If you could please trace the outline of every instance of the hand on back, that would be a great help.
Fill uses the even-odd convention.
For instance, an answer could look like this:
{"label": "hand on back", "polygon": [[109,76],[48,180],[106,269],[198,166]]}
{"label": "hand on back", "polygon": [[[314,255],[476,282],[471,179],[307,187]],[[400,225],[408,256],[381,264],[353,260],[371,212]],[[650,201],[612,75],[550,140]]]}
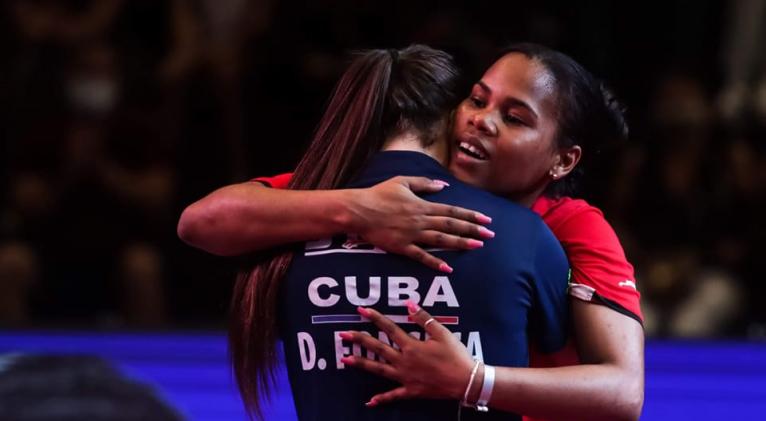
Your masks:
{"label": "hand on back", "polygon": [[445,182],[421,177],[409,177],[399,176],[365,189],[359,189],[354,196],[352,229],[367,241],[388,252],[407,256],[432,268],[446,272],[453,271],[447,263],[428,252],[425,248],[452,249],[474,249],[483,246],[483,240],[494,237],[494,233],[483,226],[491,222],[491,218],[478,212],[455,206],[427,201],[417,196],[417,193],[437,192],[450,186]]}

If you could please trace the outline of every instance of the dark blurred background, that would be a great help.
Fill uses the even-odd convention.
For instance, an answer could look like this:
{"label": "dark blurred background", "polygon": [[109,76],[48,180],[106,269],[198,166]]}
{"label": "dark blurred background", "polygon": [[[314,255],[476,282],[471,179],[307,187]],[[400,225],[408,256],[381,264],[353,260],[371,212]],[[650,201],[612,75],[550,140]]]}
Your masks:
{"label": "dark blurred background", "polygon": [[219,186],[291,170],[303,150],[350,49],[400,47],[418,41],[453,53],[471,83],[507,41],[536,41],[566,52],[606,81],[626,104],[632,140],[608,152],[596,167],[588,169],[587,189],[582,196],[601,208],[617,230],[636,271],[650,336],[766,338],[766,306],[761,303],[766,287],[758,267],[765,250],[766,226],[761,220],[766,193],[766,0],[629,2],[485,2],[206,0],[6,0],[0,8],[0,325],[9,327],[164,328],[215,328],[223,326],[237,260],[213,257],[181,244],[174,232],[182,208]]}

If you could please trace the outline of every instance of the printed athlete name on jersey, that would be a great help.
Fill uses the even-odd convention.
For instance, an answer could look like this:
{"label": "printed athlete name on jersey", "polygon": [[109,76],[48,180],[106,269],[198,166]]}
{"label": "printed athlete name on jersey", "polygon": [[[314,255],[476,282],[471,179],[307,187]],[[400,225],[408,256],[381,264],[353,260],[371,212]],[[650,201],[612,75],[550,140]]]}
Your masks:
{"label": "printed athlete name on jersey", "polygon": [[[327,369],[327,354],[323,357],[318,354],[316,342],[310,332],[301,331],[296,333],[300,362],[302,371],[310,371],[316,369],[323,370]],[[335,369],[340,370],[345,369],[345,364],[341,361],[344,357],[352,355],[378,361],[385,362],[383,358],[369,350],[365,350],[364,355],[362,345],[345,341],[340,335],[343,331],[332,331],[334,348],[333,352],[329,352],[335,360]],[[460,332],[451,332],[455,337],[464,344],[472,357],[480,361],[484,361],[480,331],[471,331],[465,336]],[[367,331],[360,331],[361,333],[376,337],[382,342],[399,350],[398,345],[390,339],[384,331],[373,332]],[[427,340],[431,337],[426,333],[418,331],[409,331],[408,335],[419,340]]]}
{"label": "printed athlete name on jersey", "polygon": [[[376,325],[361,318],[354,309],[358,306],[373,308],[382,314],[396,316],[404,333],[424,341],[426,334],[418,324],[400,323],[408,320],[405,302],[410,299],[437,317],[455,317],[447,327],[473,355],[492,364],[520,367],[528,364],[528,340],[536,340],[543,351],[558,349],[565,340],[567,327],[566,258],[557,241],[538,219],[527,210],[453,180],[438,163],[429,157],[412,152],[384,152],[374,157],[355,183],[345,187],[369,187],[393,176],[402,174],[449,180],[452,186],[429,197],[433,201],[463,206],[478,205],[487,214],[504,215],[493,222],[497,232],[507,233],[477,251],[444,256],[454,262],[456,270],[452,275],[436,271],[408,259],[376,249],[363,238],[339,236],[302,245],[294,259],[280,289],[280,335],[283,341],[287,369],[299,419],[357,419],[373,420],[413,419],[440,421],[454,415],[453,407],[446,408],[442,402],[393,403],[382,411],[371,411],[362,405],[365,399],[391,389],[389,379],[341,365],[344,356],[354,355],[364,358],[380,358],[366,349],[340,337],[341,332],[351,330],[364,332],[394,347],[393,338],[388,340]],[[487,419],[521,420],[515,415],[491,413]]]}
{"label": "printed athlete name on jersey", "polygon": [[[343,276],[343,287],[335,278],[328,276],[318,276],[308,283],[307,294],[310,302],[318,308],[329,309],[341,303],[342,294],[348,303],[357,306],[372,306],[380,302],[386,291],[384,302],[390,307],[406,307],[406,301],[410,300],[426,308],[432,308],[440,303],[452,308],[460,308],[459,303],[448,276],[436,276],[429,282],[422,282],[414,276],[365,276],[369,292],[366,297],[360,297],[357,276]],[[300,331],[296,336],[302,371],[309,371],[314,369],[325,370],[327,366],[327,358],[317,356],[318,352],[316,342],[310,332]],[[336,369],[342,369],[346,366],[340,361],[344,357],[350,355],[362,356],[361,346],[352,343],[350,349],[338,334],[343,331],[334,331],[332,340],[334,352],[325,351],[321,353],[326,357],[328,353],[334,355]],[[371,323],[370,320],[358,314],[340,313],[342,314],[311,314],[311,325],[317,325],[355,323]],[[478,331],[472,331],[467,334],[465,344],[473,356],[483,359],[480,335]],[[399,325],[416,324],[409,314],[386,314],[384,315]],[[446,325],[459,325],[461,319],[457,316],[433,315],[434,319]],[[376,331],[378,339],[385,343],[395,347],[383,331]],[[413,331],[407,334],[421,340],[422,332]],[[367,351],[366,358],[377,359],[377,354]],[[460,340],[463,332],[452,332]],[[426,334],[423,340],[428,339]],[[363,333],[374,334],[367,331]]]}
{"label": "printed athlete name on jersey", "polygon": [[383,295],[383,286],[386,287],[387,305],[391,307],[405,307],[408,300],[425,307],[433,307],[437,303],[445,303],[448,307],[459,308],[460,306],[448,276],[435,276],[430,283],[421,303],[421,293],[425,288],[417,278],[412,276],[367,276],[367,283],[369,291],[366,297],[360,297],[358,289],[357,276],[349,275],[343,277],[344,288],[341,289],[340,284],[335,278],[328,276],[319,276],[310,281],[307,288],[307,294],[311,303],[317,307],[324,308],[333,307],[341,301],[341,295],[335,292],[343,292],[347,302],[355,306],[372,306],[378,303]]}
{"label": "printed athlete name on jersey", "polygon": [[[305,246],[304,256],[317,256],[338,253],[351,253],[374,254],[387,254],[385,251],[367,242],[355,235],[349,235],[347,236],[340,236],[307,242]],[[423,247],[427,252],[444,251],[449,250],[443,248]]]}

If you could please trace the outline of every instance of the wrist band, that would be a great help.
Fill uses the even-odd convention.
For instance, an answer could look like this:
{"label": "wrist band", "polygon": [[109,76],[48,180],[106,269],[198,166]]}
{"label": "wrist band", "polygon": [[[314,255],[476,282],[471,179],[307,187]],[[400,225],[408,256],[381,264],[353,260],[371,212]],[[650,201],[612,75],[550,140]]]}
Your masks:
{"label": "wrist band", "polygon": [[467,402],[469,394],[477,372],[480,362],[481,361],[477,360],[476,361],[471,372],[471,373],[468,384],[464,393],[463,400],[461,401],[461,405],[464,406],[470,406]]}
{"label": "wrist band", "polygon": [[485,364],[484,377],[479,399],[478,400],[476,405],[476,409],[481,412],[488,412],[489,409],[487,405],[491,397],[494,385],[495,375],[495,367]]}

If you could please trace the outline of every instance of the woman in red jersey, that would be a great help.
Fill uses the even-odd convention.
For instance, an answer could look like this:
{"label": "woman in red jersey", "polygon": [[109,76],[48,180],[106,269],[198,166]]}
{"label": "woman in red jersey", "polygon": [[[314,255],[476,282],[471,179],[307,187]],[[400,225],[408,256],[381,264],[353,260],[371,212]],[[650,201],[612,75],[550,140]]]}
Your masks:
{"label": "woman in red jersey", "polygon": [[[455,142],[451,169],[460,179],[529,206],[540,214],[563,245],[572,266],[571,294],[576,340],[569,353],[544,360],[532,356],[531,366],[556,368],[498,368],[488,406],[542,418],[637,419],[643,402],[643,334],[633,271],[614,233],[598,209],[569,196],[580,159],[597,150],[600,143],[626,136],[626,128],[616,104],[587,71],[568,57],[543,47],[524,44],[512,47],[490,67],[456,111],[453,131]],[[437,211],[410,191],[429,188],[427,181],[398,178],[365,190],[333,191],[278,191],[250,183],[224,188],[188,207],[179,223],[179,234],[189,243],[217,254],[239,254],[284,243],[322,237],[341,232],[357,232],[382,249],[414,257],[433,267],[449,271],[438,258],[423,251],[417,244],[435,244],[459,248],[466,238],[480,236],[473,214],[464,210]],[[348,337],[387,355],[387,366],[351,356],[347,363],[384,374],[403,384],[399,389],[371,398],[372,406],[392,400],[433,395],[434,385],[444,383],[444,376],[466,352],[438,330],[443,327],[430,321],[426,328],[432,337],[429,341],[399,343],[404,353],[351,332]],[[474,404],[484,382],[485,367],[477,365],[473,387],[466,392],[466,384],[450,385],[451,396]],[[413,317],[425,326],[428,319],[423,311],[412,307]],[[362,308],[383,328],[396,329],[371,311]],[[280,188],[280,178],[262,180]]]}

